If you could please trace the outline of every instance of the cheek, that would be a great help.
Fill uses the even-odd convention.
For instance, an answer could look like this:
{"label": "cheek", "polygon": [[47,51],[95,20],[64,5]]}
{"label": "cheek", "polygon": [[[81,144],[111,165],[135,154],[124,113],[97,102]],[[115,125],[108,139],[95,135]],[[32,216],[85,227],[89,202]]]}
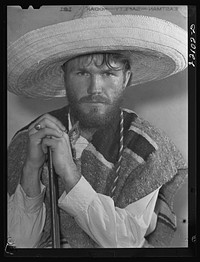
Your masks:
{"label": "cheek", "polygon": [[77,99],[78,100],[82,97],[87,95],[87,83],[86,83],[83,81],[72,79],[74,80],[69,80],[65,83],[67,83],[66,87],[67,91],[68,93],[68,91],[74,95]]}
{"label": "cheek", "polygon": [[108,81],[106,86],[105,91],[107,95],[108,96],[113,100],[121,94],[123,90],[123,81],[120,79],[113,79],[112,81],[112,79]]}

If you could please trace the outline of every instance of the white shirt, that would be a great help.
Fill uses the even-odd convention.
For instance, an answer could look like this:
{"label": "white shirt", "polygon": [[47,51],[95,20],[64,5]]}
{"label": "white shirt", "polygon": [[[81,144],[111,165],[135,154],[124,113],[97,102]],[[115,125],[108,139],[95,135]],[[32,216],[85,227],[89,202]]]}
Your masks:
{"label": "white shirt", "polygon": [[[58,206],[73,216],[79,225],[100,247],[109,248],[123,248],[142,247],[145,241],[144,235],[147,235],[155,229],[157,217],[154,211],[156,201],[158,196],[159,188],[148,195],[122,209],[114,206],[112,198],[96,192],[85,178],[83,176],[67,195],[65,190],[58,201]],[[43,201],[45,190],[45,186],[41,184],[41,192],[38,196],[31,198],[27,196],[20,185],[17,186],[15,193],[11,196],[8,195],[8,235],[14,242],[17,248],[25,248],[36,247],[41,235],[44,226],[46,215],[46,209]],[[88,141],[84,137],[80,136],[75,145],[77,159],[81,156],[83,149],[88,145]]]}

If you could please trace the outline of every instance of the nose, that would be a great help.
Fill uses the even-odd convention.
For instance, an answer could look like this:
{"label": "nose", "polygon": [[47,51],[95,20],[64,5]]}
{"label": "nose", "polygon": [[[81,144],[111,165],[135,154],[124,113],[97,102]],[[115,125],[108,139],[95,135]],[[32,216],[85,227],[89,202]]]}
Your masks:
{"label": "nose", "polygon": [[87,92],[89,92],[87,93],[91,95],[96,94],[101,94],[102,92],[103,86],[103,82],[101,78],[101,76],[97,75],[93,75],[92,74],[91,79]]}

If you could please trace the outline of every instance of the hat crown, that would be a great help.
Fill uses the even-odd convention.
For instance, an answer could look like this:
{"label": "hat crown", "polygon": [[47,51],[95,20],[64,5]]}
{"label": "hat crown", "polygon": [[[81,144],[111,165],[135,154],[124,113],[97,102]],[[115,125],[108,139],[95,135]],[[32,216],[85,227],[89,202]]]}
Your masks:
{"label": "hat crown", "polygon": [[88,5],[90,6],[85,6],[81,8],[82,10],[79,9],[76,15],[75,16],[76,19],[79,18],[98,17],[96,16],[108,16],[112,15],[112,13],[104,8],[103,6],[97,5]]}
{"label": "hat crown", "polygon": [[129,83],[131,86],[136,85],[154,80],[162,79],[183,70],[187,65],[187,33],[182,29],[177,26],[159,19],[144,16],[126,15],[112,15],[108,6],[103,7],[95,5],[88,6],[78,6],[76,16],[70,20],[36,29],[26,34],[13,43],[8,48],[8,90],[18,95],[23,95],[29,97],[64,97],[66,93],[63,74],[61,67],[62,64],[74,57],[90,53],[105,52],[115,52],[119,51],[124,53],[130,57],[131,65],[131,70],[134,75]]}

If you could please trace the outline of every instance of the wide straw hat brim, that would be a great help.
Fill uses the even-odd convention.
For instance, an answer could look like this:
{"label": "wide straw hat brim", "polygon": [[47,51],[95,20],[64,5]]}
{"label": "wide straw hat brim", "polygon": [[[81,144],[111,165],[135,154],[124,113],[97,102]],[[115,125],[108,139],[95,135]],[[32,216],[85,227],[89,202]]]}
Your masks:
{"label": "wide straw hat brim", "polygon": [[62,97],[66,95],[62,70],[61,65],[70,59],[77,56],[90,53],[107,52],[122,52],[130,58],[131,62],[132,77],[129,85],[132,86],[154,80],[162,79],[179,72],[185,69],[187,65],[187,32],[181,28],[169,22],[157,18],[131,15],[112,15],[108,12],[103,15],[86,15],[76,19],[41,28],[27,33],[8,47],[8,90],[18,95],[35,98],[40,97],[46,98],[53,97]]}

